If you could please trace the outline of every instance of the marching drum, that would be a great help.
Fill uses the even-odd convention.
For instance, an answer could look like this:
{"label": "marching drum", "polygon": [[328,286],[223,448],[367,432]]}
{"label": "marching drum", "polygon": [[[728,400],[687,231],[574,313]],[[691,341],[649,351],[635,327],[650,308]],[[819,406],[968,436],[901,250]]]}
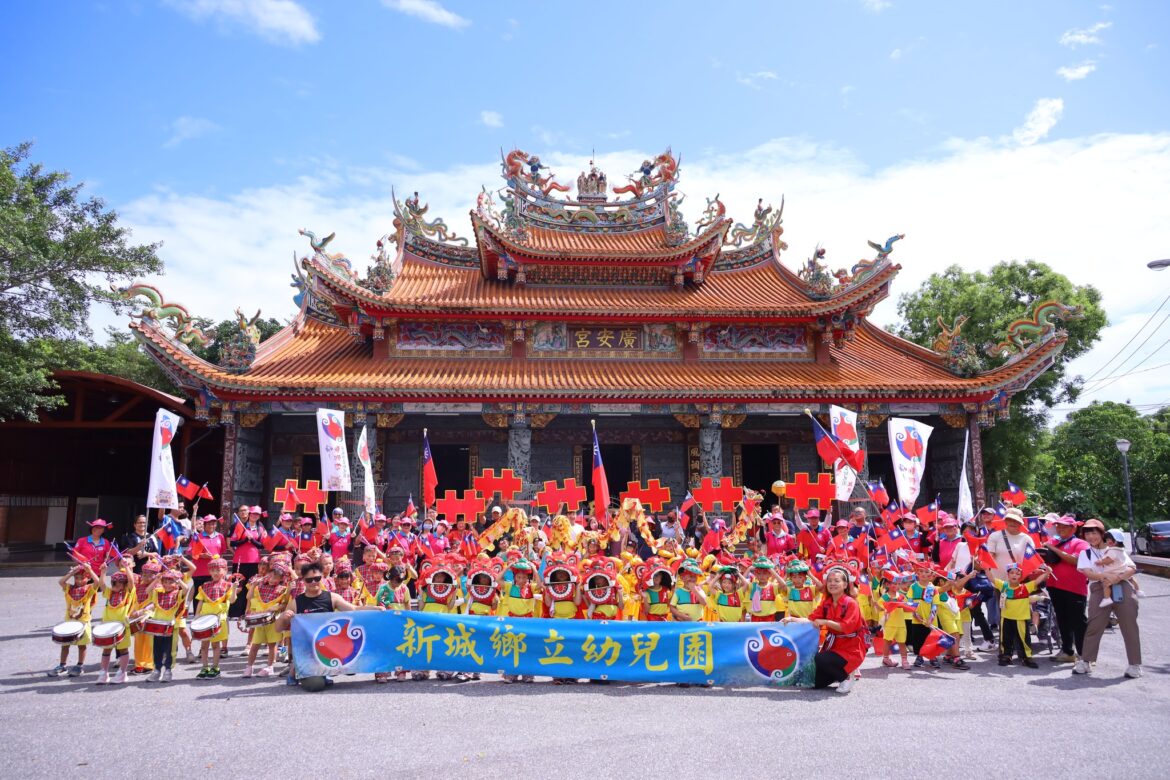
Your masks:
{"label": "marching drum", "polygon": [[219,632],[221,625],[221,619],[219,615],[211,614],[196,617],[189,622],[189,630],[193,639],[200,641],[209,640]]}
{"label": "marching drum", "polygon": [[94,645],[100,647],[112,647],[117,645],[125,636],[126,628],[121,622],[111,621],[106,622],[102,622],[93,627],[92,632],[92,640]]}
{"label": "marching drum", "polygon": [[277,612],[262,612],[260,613],[249,613],[244,616],[244,621],[245,625],[248,629],[252,629],[273,623],[276,620]]}
{"label": "marching drum", "polygon": [[149,618],[143,623],[143,632],[157,636],[171,636],[174,631],[174,622]]}
{"label": "marching drum", "polygon": [[52,639],[54,643],[65,645],[73,644],[82,638],[85,632],[86,625],[80,621],[70,620],[55,625],[52,630]]}

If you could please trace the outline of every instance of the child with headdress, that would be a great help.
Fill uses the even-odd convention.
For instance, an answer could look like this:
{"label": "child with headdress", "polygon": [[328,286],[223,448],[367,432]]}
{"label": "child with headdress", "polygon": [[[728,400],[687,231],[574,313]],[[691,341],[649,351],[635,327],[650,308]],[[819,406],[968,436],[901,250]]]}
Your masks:
{"label": "child with headdress", "polygon": [[692,558],[686,558],[680,564],[677,572],[678,580],[670,601],[670,613],[675,621],[692,622],[702,621],[708,603],[708,598],[698,583],[698,578],[703,573],[700,567]]}
{"label": "child with headdress", "polygon": [[[121,623],[124,631],[123,638],[113,646],[104,648],[101,661],[101,670],[97,684],[101,685],[109,683],[121,684],[126,682],[133,636],[130,623],[131,614],[135,608],[135,590],[133,584],[133,566],[132,559],[120,558],[118,562],[118,570],[113,573],[103,585],[103,593],[105,600],[103,621]],[[116,651],[119,665],[117,675],[111,680],[109,671],[112,657]]]}
{"label": "child with headdress", "polygon": [[[212,679],[220,676],[220,659],[227,646],[229,631],[228,611],[236,596],[236,582],[228,576],[229,565],[225,559],[216,556],[208,562],[207,568],[211,579],[200,586],[194,600],[198,605],[197,615],[217,615],[220,620],[219,630],[209,639],[201,642],[200,653],[202,667],[200,672],[195,676],[199,679]],[[209,664],[209,648],[212,656]]]}
{"label": "child with headdress", "polygon": [[154,670],[147,679],[150,682],[171,682],[173,659],[176,642],[177,625],[180,615],[185,611],[190,584],[176,568],[166,568],[160,576],[155,587],[151,590],[148,601],[142,607],[139,614],[148,613],[152,620],[172,624],[172,633],[168,635],[156,635],[152,636]]}
{"label": "child with headdress", "polygon": [[[248,614],[269,613],[279,614],[289,600],[291,591],[291,569],[283,557],[270,556],[267,573],[261,580],[250,583],[248,590]],[[275,621],[254,627],[251,632],[246,665],[243,677],[248,678],[253,676],[255,663],[261,646],[266,647],[267,663],[255,675],[265,677],[274,675],[277,651],[277,647],[281,640],[281,633],[277,630]]]}
{"label": "child with headdress", "polygon": [[716,568],[709,576],[707,585],[709,605],[717,622],[742,622],[748,600],[745,596],[748,584],[736,565],[725,565]]}
{"label": "child with headdress", "polygon": [[784,585],[776,573],[775,564],[770,558],[761,556],[756,558],[752,565],[752,577],[748,590],[748,602],[747,613],[751,622],[772,622],[784,618],[786,604]]}
{"label": "child with headdress", "polygon": [[786,616],[796,618],[806,618],[812,613],[816,606],[820,587],[820,582],[811,572],[807,563],[801,560],[792,560],[786,566],[785,571],[788,576],[787,583],[787,597]]}
{"label": "child with headdress", "polygon": [[[66,603],[66,621],[78,621],[84,625],[84,630],[80,637],[71,644],[61,645],[58,665],[47,673],[51,677],[59,677],[67,673],[71,677],[77,677],[82,673],[86,652],[91,640],[91,631],[90,626],[92,610],[96,602],[100,586],[99,579],[88,562],[84,562],[70,569],[59,581]],[[77,647],[77,663],[71,667],[67,666],[70,647]]]}

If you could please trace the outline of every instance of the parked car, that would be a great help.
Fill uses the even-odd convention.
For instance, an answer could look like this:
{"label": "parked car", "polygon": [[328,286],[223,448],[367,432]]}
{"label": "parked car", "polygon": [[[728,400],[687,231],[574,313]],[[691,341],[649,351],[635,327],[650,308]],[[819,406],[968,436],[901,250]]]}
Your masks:
{"label": "parked car", "polygon": [[1138,553],[1152,555],[1170,555],[1170,521],[1156,521],[1148,524],[1137,533],[1136,546]]}

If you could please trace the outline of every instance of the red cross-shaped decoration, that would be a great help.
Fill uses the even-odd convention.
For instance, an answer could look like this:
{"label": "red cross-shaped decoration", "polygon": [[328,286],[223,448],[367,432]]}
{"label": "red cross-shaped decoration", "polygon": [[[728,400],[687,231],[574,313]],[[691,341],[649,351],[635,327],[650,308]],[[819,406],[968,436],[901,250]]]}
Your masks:
{"label": "red cross-shaped decoration", "polygon": [[810,508],[812,500],[816,500],[818,509],[829,509],[836,495],[835,487],[830,474],[823,472],[818,474],[815,482],[809,482],[809,473],[797,473],[792,481],[788,482],[786,486],[786,496],[794,499],[796,508],[805,509]]}
{"label": "red cross-shaped decoration", "polygon": [[512,500],[522,489],[523,485],[521,479],[515,476],[512,469],[502,469],[500,476],[496,477],[494,469],[486,469],[481,476],[473,478],[473,487],[486,499],[492,498],[496,493],[500,494],[502,501],[507,502]]}
{"label": "red cross-shaped decoration", "polygon": [[716,503],[721,504],[721,512],[733,512],[734,504],[742,501],[743,493],[742,487],[734,485],[732,477],[721,477],[718,486],[713,484],[713,479],[709,477],[703,477],[700,486],[692,491],[692,496],[705,512],[714,512]]}
{"label": "red cross-shaped decoration", "polygon": [[543,508],[551,514],[557,513],[562,505],[567,505],[568,511],[576,511],[586,499],[586,490],[584,486],[578,486],[574,477],[564,480],[563,486],[558,487],[557,482],[553,480],[546,481],[542,490],[537,492],[535,498],[535,504]]}
{"label": "red cross-shaped decoration", "polygon": [[436,511],[449,522],[454,522],[461,515],[470,522],[474,522],[478,514],[482,512],[486,503],[484,498],[475,490],[464,491],[462,498],[456,498],[456,491],[447,490],[442,498],[436,500]]}
{"label": "red cross-shaped decoration", "polygon": [[638,482],[627,482],[627,491],[620,493],[620,503],[624,504],[626,498],[632,497],[640,500],[643,505],[649,507],[652,512],[661,512],[670,500],[671,494],[669,487],[661,486],[659,479],[655,478],[649,480],[644,487]]}
{"label": "red cross-shaped decoration", "polygon": [[297,505],[303,505],[307,512],[311,510],[312,514],[319,514],[319,507],[327,501],[328,493],[321,490],[319,480],[308,480],[304,487],[300,487],[296,479],[286,479],[284,485],[274,489],[274,503],[279,504],[282,511],[287,512],[295,511]]}

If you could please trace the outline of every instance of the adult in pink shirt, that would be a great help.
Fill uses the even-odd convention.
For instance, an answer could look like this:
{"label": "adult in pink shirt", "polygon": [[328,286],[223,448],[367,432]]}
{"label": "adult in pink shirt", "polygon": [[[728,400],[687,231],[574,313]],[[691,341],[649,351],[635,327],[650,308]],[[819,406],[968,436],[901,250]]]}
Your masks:
{"label": "adult in pink shirt", "polygon": [[[232,528],[230,532],[230,545],[233,550],[232,562],[236,571],[248,581],[258,573],[266,531],[261,523],[262,509],[258,506],[241,505],[232,520]],[[229,617],[234,618],[242,617],[246,613],[247,601],[247,588],[240,588],[236,598],[229,610]]]}
{"label": "adult in pink shirt", "polygon": [[84,562],[98,572],[112,554],[112,542],[102,537],[106,529],[112,526],[103,519],[99,518],[88,524],[91,530],[90,534],[77,540],[73,548],[74,556],[78,562]]}
{"label": "adult in pink shirt", "polygon": [[1056,561],[1049,563],[1052,573],[1047,582],[1047,588],[1057,621],[1061,640],[1061,652],[1053,659],[1059,663],[1073,663],[1082,653],[1087,624],[1086,612],[1087,606],[1088,583],[1086,577],[1077,568],[1078,557],[1089,545],[1074,534],[1079,524],[1071,515],[1050,520],[1050,524],[1057,535],[1044,543],[1045,558]]}
{"label": "adult in pink shirt", "polygon": [[764,535],[766,546],[765,554],[770,559],[776,556],[783,556],[789,552],[796,550],[797,544],[793,535],[789,533],[785,520],[781,514],[774,514],[771,518],[770,527],[766,530]]}
{"label": "adult in pink shirt", "polygon": [[210,579],[209,564],[212,559],[225,557],[227,546],[224,536],[216,531],[218,520],[216,516],[209,514],[202,519],[202,529],[193,533],[193,537],[190,550],[195,564],[193,576],[196,580],[200,578]]}

